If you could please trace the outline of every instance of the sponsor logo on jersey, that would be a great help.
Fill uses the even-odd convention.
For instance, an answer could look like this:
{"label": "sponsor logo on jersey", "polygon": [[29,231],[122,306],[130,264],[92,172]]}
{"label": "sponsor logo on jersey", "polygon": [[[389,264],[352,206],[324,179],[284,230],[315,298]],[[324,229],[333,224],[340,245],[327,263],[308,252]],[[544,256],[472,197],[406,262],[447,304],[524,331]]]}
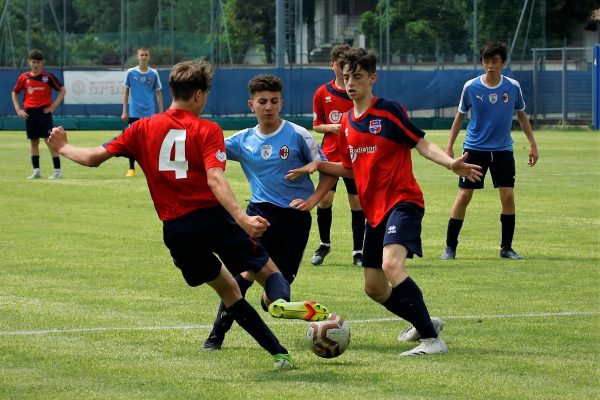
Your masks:
{"label": "sponsor logo on jersey", "polygon": [[397,232],[397,227],[394,225],[392,225],[387,228],[387,234],[396,234]]}
{"label": "sponsor logo on jersey", "polygon": [[372,121],[371,119],[369,126],[369,131],[373,134],[379,134],[382,128],[381,119],[373,119]]}
{"label": "sponsor logo on jersey", "polygon": [[331,103],[332,101],[332,100],[331,96],[326,96],[325,99],[325,103]]}
{"label": "sponsor logo on jersey", "polygon": [[491,104],[495,104],[496,103],[498,99],[498,95],[495,93],[490,93],[488,97]]}
{"label": "sponsor logo on jersey", "polygon": [[36,91],[44,91],[45,89],[45,87],[37,86],[29,86],[27,89],[28,94],[31,94],[35,92]]}
{"label": "sponsor logo on jersey", "polygon": [[216,153],[215,156],[218,161],[223,162],[227,159],[226,155],[227,154],[219,149]]}
{"label": "sponsor logo on jersey", "polygon": [[282,160],[286,160],[289,156],[289,148],[287,145],[283,145],[280,149],[279,151],[279,155]]}
{"label": "sponsor logo on jersey", "polygon": [[342,113],[337,110],[332,110],[329,114],[329,120],[333,123],[339,123],[343,115],[343,113]]}
{"label": "sponsor logo on jersey", "polygon": [[363,146],[355,148],[353,146],[349,145],[348,146],[348,147],[350,154],[351,161],[354,163],[356,160],[359,154],[372,154],[376,152],[377,150],[377,145],[373,146]]}
{"label": "sponsor logo on jersey", "polygon": [[508,103],[509,99],[509,94],[506,92],[504,92],[502,96],[502,99],[504,103]]}
{"label": "sponsor logo on jersey", "polygon": [[266,160],[267,159],[271,156],[272,152],[272,146],[270,145],[262,145],[261,148],[261,157]]}

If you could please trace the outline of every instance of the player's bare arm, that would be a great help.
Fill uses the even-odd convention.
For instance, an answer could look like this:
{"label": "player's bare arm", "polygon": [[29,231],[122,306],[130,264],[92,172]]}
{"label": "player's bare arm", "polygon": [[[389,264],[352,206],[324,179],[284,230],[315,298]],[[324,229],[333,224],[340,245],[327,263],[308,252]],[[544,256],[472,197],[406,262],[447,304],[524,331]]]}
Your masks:
{"label": "player's bare arm", "polygon": [[352,169],[345,168],[341,163],[333,163],[325,161],[315,160],[308,164],[303,167],[295,169],[289,170],[287,176],[286,174],[285,179],[292,180],[296,179],[301,176],[305,174],[311,174],[318,170],[319,172],[330,175],[341,177],[354,178],[354,175]]}
{"label": "player's bare arm", "polygon": [[66,94],[66,91],[64,87],[61,87],[61,88],[57,97],[53,103],[52,102],[51,106],[44,109],[44,113],[53,113],[54,111],[62,101]]}
{"label": "player's bare arm", "polygon": [[326,195],[337,180],[337,178],[331,175],[321,174],[319,180],[319,182],[315,190],[308,199],[294,199],[291,203],[290,201],[290,206],[298,210],[303,211],[311,211],[319,202]]}
{"label": "player's bare arm", "polygon": [[129,88],[125,87],[124,91],[123,102],[123,107],[121,119],[125,122],[128,122],[128,108],[129,92]]}
{"label": "player's bare arm", "polygon": [[15,111],[19,118],[26,119],[28,118],[28,115],[20,106],[17,94],[13,91],[12,90],[11,95],[11,96],[15,110]]}
{"label": "player's bare arm", "polygon": [[339,135],[340,131],[340,124],[323,124],[319,125],[313,126],[313,130],[319,133],[332,133],[338,135]]}
{"label": "player's bare arm", "polygon": [[529,119],[524,111],[517,111],[517,118],[529,142],[530,146],[528,157],[528,164],[530,167],[534,166],[537,162],[539,156],[536,142],[534,137],[533,132]]}
{"label": "player's bare arm", "polygon": [[465,163],[465,160],[469,153],[464,153],[460,158],[454,159],[444,152],[441,148],[425,139],[420,139],[415,148],[419,153],[419,154],[428,159],[440,165],[444,166],[456,174],[473,182],[481,180],[482,173],[480,172],[481,168],[479,165]]}
{"label": "player's bare arm", "polygon": [[50,149],[71,160],[81,165],[89,167],[96,167],[100,165],[105,161],[114,156],[102,146],[98,146],[93,148],[82,148],[74,146],[68,143],[67,133],[61,125],[52,129],[51,133],[47,141],[48,145]]}
{"label": "player's bare arm", "polygon": [[453,148],[454,144],[464,122],[465,114],[458,112],[457,113],[451,127],[450,134],[448,142],[446,149],[446,154],[452,158],[454,158],[454,153]]}
{"label": "player's bare arm", "polygon": [[250,216],[241,208],[228,182],[225,177],[222,168],[214,167],[207,170],[207,174],[208,184],[213,193],[220,203],[234,219],[238,225],[252,237],[260,237],[269,226],[269,222],[261,216]]}

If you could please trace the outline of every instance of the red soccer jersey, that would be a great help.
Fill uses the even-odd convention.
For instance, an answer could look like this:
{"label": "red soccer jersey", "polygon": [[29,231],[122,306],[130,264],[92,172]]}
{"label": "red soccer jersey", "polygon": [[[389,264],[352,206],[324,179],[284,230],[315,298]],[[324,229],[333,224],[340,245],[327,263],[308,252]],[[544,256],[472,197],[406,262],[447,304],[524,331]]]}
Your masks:
{"label": "red soccer jersey", "polygon": [[413,174],[412,167],[411,150],[425,134],[421,129],[412,124],[402,106],[395,102],[374,98],[368,110],[358,118],[354,118],[352,109],[345,114],[341,122],[340,147],[340,157],[344,167],[353,169],[359,198],[367,220],[371,226],[379,225],[393,206],[400,202],[409,202],[424,208],[423,194]]}
{"label": "red soccer jersey", "polygon": [[[345,90],[338,88],[335,84],[335,80],[320,86],[315,93],[313,97],[313,126],[324,124],[336,124],[340,123],[343,114],[353,107],[353,102],[348,96]],[[336,162],[340,161],[338,153],[339,135],[329,132],[324,134],[323,140],[321,145],[322,151],[329,161]]]}
{"label": "red soccer jersey", "polygon": [[226,156],[223,133],[220,127],[213,122],[201,119],[189,111],[169,109],[164,113],[141,119],[131,125],[120,135],[103,146],[115,156],[126,156],[135,158],[144,172],[153,202],[159,217],[163,221],[170,220],[188,214],[194,210],[216,206],[219,202],[211,191],[207,181],[207,170],[213,167],[225,169]]}
{"label": "red soccer jersey", "polygon": [[62,87],[62,85],[52,73],[42,71],[41,73],[35,76],[28,72],[21,74],[18,79],[13,89],[14,92],[18,94],[22,90],[24,90],[24,103],[23,105],[25,109],[32,108],[49,107],[52,103],[52,89],[59,91]]}

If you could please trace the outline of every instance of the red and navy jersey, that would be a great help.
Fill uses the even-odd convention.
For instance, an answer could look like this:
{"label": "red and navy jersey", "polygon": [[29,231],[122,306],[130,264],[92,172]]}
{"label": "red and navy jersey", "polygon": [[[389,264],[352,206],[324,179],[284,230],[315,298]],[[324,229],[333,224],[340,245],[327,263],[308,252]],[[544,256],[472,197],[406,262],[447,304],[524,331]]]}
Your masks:
{"label": "red and navy jersey", "polygon": [[[335,84],[335,80],[320,86],[315,93],[313,97],[313,126],[324,124],[339,124],[344,113],[353,107],[353,102],[348,96],[345,90],[338,88]],[[323,140],[321,145],[322,151],[329,161],[335,162],[339,162],[338,148],[339,142],[339,135],[329,132],[324,134]]]}
{"label": "red and navy jersey", "polygon": [[190,111],[170,109],[163,113],[140,119],[131,125],[120,135],[104,145],[107,151],[116,156],[134,157],[144,172],[154,205],[159,217],[163,221],[174,219],[201,208],[215,207],[219,203],[208,185],[206,170],[215,167],[225,169],[226,161],[226,154],[222,129],[215,123],[199,118]]}
{"label": "red and navy jersey", "polygon": [[18,94],[22,90],[24,90],[24,98],[23,105],[25,109],[33,108],[48,107],[52,104],[52,89],[59,91],[62,87],[62,85],[58,79],[51,73],[42,71],[40,74],[33,76],[30,71],[20,75],[13,89],[14,92]]}
{"label": "red and navy jersey", "polygon": [[409,202],[424,208],[423,194],[413,174],[412,167],[411,150],[426,134],[411,122],[404,108],[396,102],[375,98],[368,110],[359,117],[355,119],[352,108],[341,120],[340,149],[340,158],[344,167],[353,169],[358,195],[368,223],[372,226],[379,225],[393,206],[400,202]]}

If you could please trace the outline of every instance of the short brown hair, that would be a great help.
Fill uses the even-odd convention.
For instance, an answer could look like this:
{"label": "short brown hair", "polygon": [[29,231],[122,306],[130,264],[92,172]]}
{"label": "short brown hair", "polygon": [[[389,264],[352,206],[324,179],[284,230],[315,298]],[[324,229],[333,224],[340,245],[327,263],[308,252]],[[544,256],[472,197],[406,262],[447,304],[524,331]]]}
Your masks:
{"label": "short brown hair", "polygon": [[497,41],[491,41],[483,45],[480,50],[480,61],[486,58],[493,58],[496,54],[500,56],[504,63],[507,59],[508,47],[506,43],[501,42]]}
{"label": "short brown hair", "polygon": [[350,72],[355,72],[360,68],[369,74],[375,73],[376,71],[377,58],[375,54],[363,48],[351,48],[351,49],[343,53],[342,57],[338,61],[341,69],[343,70],[347,64],[348,65]]}
{"label": "short brown hair", "polygon": [[336,63],[343,54],[345,52],[351,49],[351,46],[347,44],[340,44],[333,47],[332,48],[330,54],[330,61]]}
{"label": "short brown hair", "polygon": [[177,64],[172,68],[169,78],[169,86],[172,97],[176,100],[190,100],[196,91],[201,90],[207,93],[210,89],[213,76],[212,66],[207,61],[185,61]]}
{"label": "short brown hair", "polygon": [[32,49],[34,50],[31,50],[28,56],[28,59],[31,60],[35,60],[40,61],[44,60],[44,56],[42,51],[37,49]]}
{"label": "short brown hair", "polygon": [[276,76],[271,74],[259,74],[253,78],[249,81],[248,86],[249,92],[251,97],[257,92],[265,91],[278,92],[282,92],[284,86],[282,80]]}

